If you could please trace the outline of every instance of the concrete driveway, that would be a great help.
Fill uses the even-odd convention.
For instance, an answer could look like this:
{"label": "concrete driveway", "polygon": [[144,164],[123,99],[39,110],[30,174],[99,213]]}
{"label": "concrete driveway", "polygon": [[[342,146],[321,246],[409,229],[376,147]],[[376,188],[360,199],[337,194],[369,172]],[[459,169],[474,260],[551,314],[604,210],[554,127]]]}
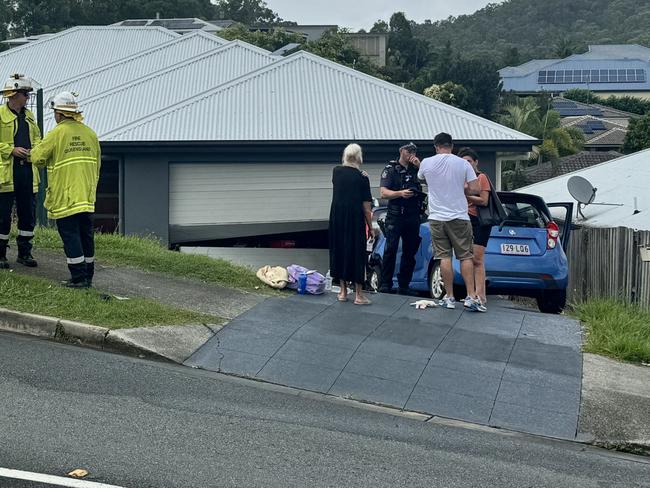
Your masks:
{"label": "concrete driveway", "polygon": [[187,360],[186,365],[393,407],[497,427],[567,439],[575,439],[578,424],[582,373],[581,330],[578,322],[563,316],[553,316],[516,308],[508,301],[492,299],[487,314],[465,312],[459,303],[457,310],[435,309],[417,310],[409,305],[415,298],[390,295],[375,295],[369,308],[337,302],[334,293],[324,296],[297,296],[268,299],[233,320]]}

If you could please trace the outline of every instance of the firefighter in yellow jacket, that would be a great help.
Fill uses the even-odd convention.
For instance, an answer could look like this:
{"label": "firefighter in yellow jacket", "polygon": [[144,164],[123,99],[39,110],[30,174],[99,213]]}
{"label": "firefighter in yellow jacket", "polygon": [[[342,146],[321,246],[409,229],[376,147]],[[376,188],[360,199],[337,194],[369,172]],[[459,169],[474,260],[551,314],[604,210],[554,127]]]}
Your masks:
{"label": "firefighter in yellow jacket", "polygon": [[28,161],[31,149],[37,146],[41,139],[41,134],[33,114],[26,107],[33,89],[31,81],[23,76],[17,74],[10,77],[5,83],[1,93],[7,102],[0,106],[0,269],[10,268],[6,256],[11,226],[12,209],[15,201],[18,225],[17,247],[18,251],[17,261],[25,266],[34,267],[38,264],[31,255],[35,223],[36,194],[38,190],[39,178],[38,173]]}
{"label": "firefighter in yellow jacket", "polygon": [[101,155],[98,139],[94,131],[82,123],[83,119],[74,93],[62,92],[54,97],[49,103],[53,110],[57,126],[46,135],[39,146],[31,152],[31,161],[36,167],[47,167],[48,185],[44,204],[48,211],[48,217],[56,220],[57,227],[62,240],[71,277],[65,284],[72,288],[86,288],[91,286],[94,273],[94,242],[93,219],[96,197],[96,191],[100,173]]}

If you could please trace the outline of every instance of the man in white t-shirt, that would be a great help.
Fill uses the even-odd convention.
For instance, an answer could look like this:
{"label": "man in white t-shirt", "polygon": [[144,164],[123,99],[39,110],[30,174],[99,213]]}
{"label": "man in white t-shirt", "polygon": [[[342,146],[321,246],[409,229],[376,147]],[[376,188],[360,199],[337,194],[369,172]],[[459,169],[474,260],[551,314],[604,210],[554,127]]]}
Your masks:
{"label": "man in white t-shirt", "polygon": [[434,137],[434,144],[437,154],[421,161],[417,178],[426,180],[428,191],[429,220],[434,257],[440,260],[441,273],[446,293],[440,304],[446,308],[455,309],[455,300],[453,295],[452,249],[460,263],[461,271],[467,290],[467,297],[464,304],[466,308],[475,311],[483,311],[480,302],[476,297],[473,264],[473,234],[468,212],[467,195],[480,195],[480,187],[476,174],[470,163],[452,154],[453,140],[449,134],[441,133]]}

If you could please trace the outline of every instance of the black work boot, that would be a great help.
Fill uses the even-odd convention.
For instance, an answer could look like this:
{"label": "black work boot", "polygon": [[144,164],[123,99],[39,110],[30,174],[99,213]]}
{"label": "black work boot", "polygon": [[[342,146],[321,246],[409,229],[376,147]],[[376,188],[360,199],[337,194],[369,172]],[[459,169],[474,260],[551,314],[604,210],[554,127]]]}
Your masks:
{"label": "black work boot", "polygon": [[86,278],[86,263],[81,263],[77,264],[67,264],[71,274],[71,278],[63,283],[64,286],[70,288],[88,288],[89,286],[88,282]]}
{"label": "black work boot", "polygon": [[94,262],[85,262],[86,281],[89,287],[93,286],[92,285],[92,281],[94,276]]}
{"label": "black work boot", "polygon": [[0,240],[0,269],[9,269],[10,267],[6,257],[6,252],[8,245],[8,241],[6,240]]}
{"label": "black work boot", "polygon": [[30,267],[36,267],[38,263],[31,254],[32,246],[32,237],[22,236],[19,235],[17,238],[17,242],[18,252],[17,262],[25,266]]}

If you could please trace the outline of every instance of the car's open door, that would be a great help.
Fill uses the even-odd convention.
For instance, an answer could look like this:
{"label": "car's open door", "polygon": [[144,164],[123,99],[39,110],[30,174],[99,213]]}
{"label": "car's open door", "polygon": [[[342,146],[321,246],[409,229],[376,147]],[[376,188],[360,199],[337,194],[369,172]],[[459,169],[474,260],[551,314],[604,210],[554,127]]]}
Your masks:
{"label": "car's open door", "polygon": [[558,209],[551,212],[555,221],[557,222],[560,227],[560,233],[559,237],[563,248],[566,254],[568,248],[572,226],[573,204],[572,202],[557,202],[555,203],[548,203],[546,204],[549,209]]}

